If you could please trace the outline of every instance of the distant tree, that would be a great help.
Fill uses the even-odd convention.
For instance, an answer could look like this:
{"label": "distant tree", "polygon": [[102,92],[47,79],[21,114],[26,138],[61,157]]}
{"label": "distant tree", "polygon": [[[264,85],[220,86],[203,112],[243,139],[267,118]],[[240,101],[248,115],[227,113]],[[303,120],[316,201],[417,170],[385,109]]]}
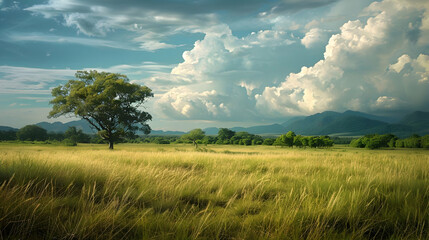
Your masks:
{"label": "distant tree", "polygon": [[234,136],[235,132],[229,129],[225,128],[220,128],[218,132],[218,139],[222,141],[231,139]]}
{"label": "distant tree", "polygon": [[64,134],[65,138],[66,138],[73,142],[78,143],[89,143],[90,139],[91,138],[87,135],[83,133],[81,129],[77,129],[76,127],[72,126],[73,127],[69,127]]}
{"label": "distant tree", "polygon": [[305,148],[310,145],[308,143],[308,138],[303,136],[301,139],[302,146]]}
{"label": "distant tree", "polygon": [[216,138],[212,136],[205,136],[202,140],[202,144],[208,145],[206,144],[212,144],[216,142]]}
{"label": "distant tree", "polygon": [[60,132],[48,132],[48,140],[55,141],[63,141],[65,138],[64,133]]}
{"label": "distant tree", "polygon": [[265,145],[273,145],[273,144],[275,140],[275,139],[270,138],[266,138],[266,140],[265,138],[262,144]]}
{"label": "distant tree", "polygon": [[298,135],[294,137],[293,144],[295,146],[301,148],[303,147],[303,140],[302,142],[303,136],[299,135]]}
{"label": "distant tree", "polygon": [[6,131],[0,131],[0,141],[15,140],[17,139],[17,134],[16,136],[17,131],[12,130],[8,130]]}
{"label": "distant tree", "polygon": [[332,147],[334,144],[334,140],[333,140],[328,136],[324,136],[322,137],[321,138],[322,142],[323,140],[323,147]]}
{"label": "distant tree", "polygon": [[78,71],[75,76],[78,80],[70,80],[63,86],[56,87],[52,91],[52,96],[55,98],[49,103],[53,104],[53,108],[48,117],[58,117],[64,115],[72,115],[86,120],[91,126],[97,130],[100,137],[109,142],[109,148],[113,149],[114,142],[119,140],[124,137],[134,135],[137,130],[141,130],[146,133],[150,133],[150,126],[145,122],[152,119],[150,114],[139,109],[148,97],[153,97],[152,91],[148,87],[130,83],[128,78],[124,75],[112,73],[92,71]]}
{"label": "distant tree", "polygon": [[397,148],[404,148],[404,140],[400,139],[399,139],[397,141],[396,139],[395,146]]}
{"label": "distant tree", "polygon": [[419,135],[414,134],[414,135],[411,136],[405,139],[404,140],[404,147],[407,148],[419,148],[421,147],[420,143],[420,139],[421,140]]}
{"label": "distant tree", "polygon": [[192,141],[194,145],[196,148],[198,147],[197,142],[197,140],[202,140],[205,136],[205,132],[200,129],[194,129],[189,132],[189,133],[182,135],[181,139]]}
{"label": "distant tree", "polygon": [[43,141],[47,140],[47,131],[44,129],[36,125],[28,125],[18,130],[16,134],[18,139],[18,140],[25,141]]}
{"label": "distant tree", "polygon": [[424,148],[428,149],[429,147],[429,135],[424,135],[426,136],[421,137],[421,147]]}
{"label": "distant tree", "polygon": [[296,135],[293,131],[289,131],[289,132],[278,137],[273,144],[273,145],[280,146],[287,146],[292,147],[294,142],[294,139]]}
{"label": "distant tree", "polygon": [[287,146],[292,147],[293,145],[294,139],[296,135],[293,131],[288,131],[290,132],[286,133],[286,142],[285,142]]}

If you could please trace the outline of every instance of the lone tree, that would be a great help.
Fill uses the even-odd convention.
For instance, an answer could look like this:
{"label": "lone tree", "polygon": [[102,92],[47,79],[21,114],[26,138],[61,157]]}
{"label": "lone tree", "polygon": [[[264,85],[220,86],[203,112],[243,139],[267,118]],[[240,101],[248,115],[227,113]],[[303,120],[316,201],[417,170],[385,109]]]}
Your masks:
{"label": "lone tree", "polygon": [[196,149],[198,147],[197,142],[195,141],[203,139],[205,135],[205,132],[200,129],[194,129],[189,132],[189,133],[182,135],[182,139],[187,140],[188,140],[192,141]]}
{"label": "lone tree", "polygon": [[126,75],[103,72],[93,71],[79,71],[75,74],[76,80],[69,80],[63,87],[61,85],[51,90],[54,98],[50,103],[54,106],[48,117],[50,118],[64,115],[79,117],[86,120],[91,126],[97,130],[100,137],[109,142],[109,149],[113,149],[113,143],[123,137],[134,135],[136,130],[141,130],[146,134],[150,133],[150,128],[146,121],[151,120],[152,116],[148,113],[138,109],[148,97],[153,97],[152,90],[148,87],[130,83]]}

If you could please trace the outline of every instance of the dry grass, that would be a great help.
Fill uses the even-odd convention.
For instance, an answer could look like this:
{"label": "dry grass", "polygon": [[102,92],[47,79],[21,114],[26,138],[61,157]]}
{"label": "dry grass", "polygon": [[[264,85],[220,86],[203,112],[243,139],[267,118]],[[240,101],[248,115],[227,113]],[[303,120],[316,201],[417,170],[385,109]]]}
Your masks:
{"label": "dry grass", "polygon": [[118,145],[115,151],[106,150],[106,146],[92,145],[81,145],[77,147],[34,145],[0,144],[0,239],[201,239],[427,239],[429,219],[429,152],[422,150],[382,150],[374,151],[341,147],[330,149],[293,149],[262,146],[249,147],[235,146],[207,146],[196,151],[189,145]]}

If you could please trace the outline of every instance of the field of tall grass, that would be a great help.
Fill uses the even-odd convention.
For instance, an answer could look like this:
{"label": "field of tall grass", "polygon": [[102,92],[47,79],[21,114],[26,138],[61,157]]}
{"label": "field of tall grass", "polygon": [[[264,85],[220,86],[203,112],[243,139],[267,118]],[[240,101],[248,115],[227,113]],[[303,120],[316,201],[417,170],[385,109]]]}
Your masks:
{"label": "field of tall grass", "polygon": [[0,147],[0,239],[429,239],[429,150],[373,150],[336,147],[329,149],[295,149],[266,146],[205,146],[196,150],[190,145],[119,144],[112,152],[102,145],[80,145],[76,147],[2,143]]}

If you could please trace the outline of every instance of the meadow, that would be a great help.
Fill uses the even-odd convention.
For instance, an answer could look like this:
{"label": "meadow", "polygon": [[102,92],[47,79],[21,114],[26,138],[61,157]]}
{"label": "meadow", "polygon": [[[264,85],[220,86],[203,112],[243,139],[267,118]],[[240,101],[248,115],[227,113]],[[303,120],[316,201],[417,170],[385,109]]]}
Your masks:
{"label": "meadow", "polygon": [[0,143],[0,239],[429,239],[429,151],[420,149],[372,150],[337,146],[327,149],[310,149],[284,148],[269,146],[240,146],[216,145],[202,146],[197,150],[190,145],[120,144],[115,146],[115,150],[108,150],[106,145],[80,144],[76,147],[29,144]]}

